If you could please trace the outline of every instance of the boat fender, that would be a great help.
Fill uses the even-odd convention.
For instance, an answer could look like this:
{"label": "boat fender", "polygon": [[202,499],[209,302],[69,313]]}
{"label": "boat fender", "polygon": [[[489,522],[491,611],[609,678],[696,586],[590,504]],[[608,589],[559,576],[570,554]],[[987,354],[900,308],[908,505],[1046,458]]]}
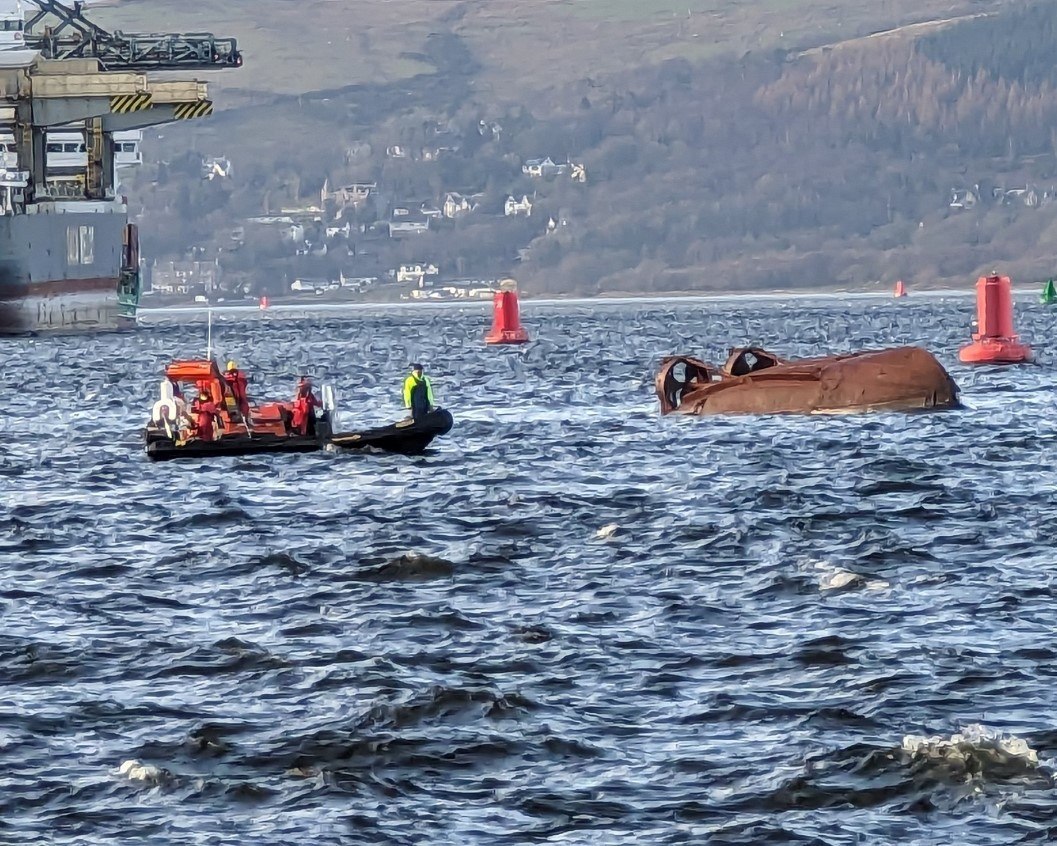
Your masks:
{"label": "boat fender", "polygon": [[160,425],[166,421],[171,421],[175,419],[175,409],[173,404],[167,403],[163,400],[159,400],[153,404],[151,415],[151,421],[156,425]]}
{"label": "boat fender", "polygon": [[166,421],[171,422],[177,421],[182,411],[183,401],[175,397],[172,382],[167,379],[160,383],[160,399],[153,405],[151,418],[154,423],[159,425]]}

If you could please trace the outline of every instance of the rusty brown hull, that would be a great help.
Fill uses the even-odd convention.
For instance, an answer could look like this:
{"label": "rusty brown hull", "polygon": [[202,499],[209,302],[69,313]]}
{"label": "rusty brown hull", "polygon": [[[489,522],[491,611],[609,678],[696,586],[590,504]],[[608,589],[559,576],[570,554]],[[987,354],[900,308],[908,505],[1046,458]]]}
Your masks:
{"label": "rusty brown hull", "polygon": [[734,351],[722,370],[693,358],[679,357],[665,359],[655,382],[662,412],[698,415],[721,414],[777,414],[781,413],[826,414],[878,411],[908,411],[957,407],[958,386],[932,354],[918,347],[905,347],[785,362],[762,350],[749,350],[751,364],[746,364],[743,350]]}

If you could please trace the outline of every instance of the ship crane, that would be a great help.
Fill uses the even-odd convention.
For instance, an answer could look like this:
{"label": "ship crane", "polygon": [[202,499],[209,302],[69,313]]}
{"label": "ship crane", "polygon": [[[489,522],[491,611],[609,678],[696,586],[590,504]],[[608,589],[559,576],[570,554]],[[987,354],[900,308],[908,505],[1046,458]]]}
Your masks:
{"label": "ship crane", "polygon": [[[110,328],[135,317],[140,292],[140,262],[137,224],[128,221],[128,200],[118,192],[115,177],[116,135],[172,122],[205,117],[214,111],[206,83],[192,78],[155,78],[156,72],[206,70],[242,67],[242,57],[233,38],[218,38],[210,34],[131,34],[107,30],[86,19],[82,0],[0,0],[0,254],[0,332],[52,329]],[[60,161],[54,145],[78,158]],[[71,137],[72,152],[65,149],[65,137]]]}
{"label": "ship crane", "polygon": [[242,57],[234,38],[219,38],[210,33],[170,34],[131,34],[116,30],[111,33],[89,20],[83,13],[84,4],[78,0],[70,7],[57,0],[31,0],[39,10],[27,17],[24,37],[26,47],[39,51],[47,59],[96,59],[101,70],[167,70],[236,68],[242,66]]}

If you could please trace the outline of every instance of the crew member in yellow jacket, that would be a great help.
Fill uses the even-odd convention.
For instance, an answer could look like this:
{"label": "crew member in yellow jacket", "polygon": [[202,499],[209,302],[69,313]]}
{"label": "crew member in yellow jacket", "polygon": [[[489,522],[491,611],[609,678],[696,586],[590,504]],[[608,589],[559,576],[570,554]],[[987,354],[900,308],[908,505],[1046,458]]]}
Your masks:
{"label": "crew member in yellow jacket", "polygon": [[411,374],[404,380],[403,391],[404,406],[410,411],[412,419],[416,421],[420,420],[433,410],[434,398],[432,386],[429,378],[423,374],[423,365],[419,363],[413,363]]}

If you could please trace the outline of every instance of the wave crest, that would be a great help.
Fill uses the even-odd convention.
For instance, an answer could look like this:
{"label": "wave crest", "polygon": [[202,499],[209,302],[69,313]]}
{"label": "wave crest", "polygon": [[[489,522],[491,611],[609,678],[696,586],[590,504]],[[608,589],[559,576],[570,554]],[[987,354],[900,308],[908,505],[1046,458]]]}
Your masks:
{"label": "wave crest", "polygon": [[909,760],[927,765],[940,764],[948,777],[980,778],[992,781],[1004,781],[1040,773],[1039,755],[1025,740],[1014,735],[1006,735],[979,724],[971,724],[948,738],[937,736],[906,735],[902,741],[902,750]]}

